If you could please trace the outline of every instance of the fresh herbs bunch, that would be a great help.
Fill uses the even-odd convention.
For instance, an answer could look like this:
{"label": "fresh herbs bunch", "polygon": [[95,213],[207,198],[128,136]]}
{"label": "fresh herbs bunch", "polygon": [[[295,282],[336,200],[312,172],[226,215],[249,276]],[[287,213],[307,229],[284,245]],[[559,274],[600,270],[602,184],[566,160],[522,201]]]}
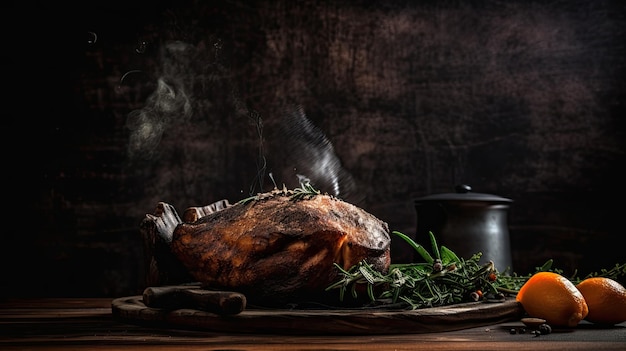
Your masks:
{"label": "fresh herbs bunch", "polygon": [[[339,289],[340,298],[343,302],[346,291],[350,291],[353,297],[357,297],[358,286],[364,284],[370,300],[374,302],[397,304],[414,309],[441,306],[470,301],[475,301],[484,296],[496,297],[500,294],[494,283],[497,271],[493,263],[478,264],[482,254],[478,253],[466,260],[458,257],[454,252],[445,246],[438,246],[434,234],[429,232],[432,249],[432,254],[403,233],[394,230],[393,234],[399,236],[415,249],[425,261],[421,263],[391,264],[388,273],[382,274],[363,261],[347,270],[337,266],[341,271],[343,278],[330,286],[325,290]],[[377,296],[374,291],[382,291]]]}
{"label": "fresh herbs bunch", "polygon": [[[438,245],[433,232],[429,233],[432,253],[404,234],[397,231],[391,233],[406,241],[423,258],[424,262],[418,263],[391,264],[388,273],[383,274],[364,261],[346,270],[335,264],[341,273],[341,279],[328,287],[325,290],[339,289],[340,301],[344,300],[346,292],[350,292],[353,298],[357,298],[359,287],[364,288],[371,302],[380,305],[391,305],[414,309],[442,306],[485,299],[502,300],[506,294],[515,294],[532,274],[521,276],[507,272],[499,272],[492,261],[485,264],[479,264],[482,253],[477,253],[468,259],[460,258],[447,247]],[[616,265],[613,269],[591,274],[588,276],[604,276],[612,278],[626,274],[626,264]],[[553,271],[561,274],[562,271],[552,268],[552,259],[540,267],[536,267],[537,271]],[[571,281],[576,282],[583,280],[572,276]]]}

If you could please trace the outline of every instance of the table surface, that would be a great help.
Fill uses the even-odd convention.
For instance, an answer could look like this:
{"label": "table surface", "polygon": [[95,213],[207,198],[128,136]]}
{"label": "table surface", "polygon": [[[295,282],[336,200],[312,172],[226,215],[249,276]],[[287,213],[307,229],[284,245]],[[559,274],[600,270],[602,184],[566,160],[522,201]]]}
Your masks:
{"label": "table surface", "polygon": [[523,327],[522,323],[516,320],[492,325],[445,332],[390,335],[352,336],[306,336],[224,333],[152,327],[117,319],[112,314],[111,304],[113,299],[99,298],[39,298],[35,299],[10,299],[0,300],[0,350],[72,350],[79,349],[102,350],[319,350],[413,350],[417,349],[432,350],[573,350],[626,350],[626,322],[610,327],[599,327],[584,321],[573,329],[555,329],[551,334],[536,336],[529,332],[512,334],[510,330]]}

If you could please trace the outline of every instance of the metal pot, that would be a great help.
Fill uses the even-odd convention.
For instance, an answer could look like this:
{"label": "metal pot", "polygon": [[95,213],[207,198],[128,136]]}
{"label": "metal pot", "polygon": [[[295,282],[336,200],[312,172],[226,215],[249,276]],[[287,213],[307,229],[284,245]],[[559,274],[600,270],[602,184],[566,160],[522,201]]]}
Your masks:
{"label": "metal pot", "polygon": [[467,185],[458,185],[455,193],[448,193],[431,195],[418,198],[414,200],[417,213],[417,223],[416,242],[430,250],[430,244],[428,232],[432,231],[439,245],[444,245],[453,251],[460,257],[467,259],[476,253],[482,252],[481,264],[492,260],[500,272],[504,272],[508,268],[513,271],[512,264],[509,233],[507,221],[509,206],[513,200],[493,195],[471,192],[471,187]]}

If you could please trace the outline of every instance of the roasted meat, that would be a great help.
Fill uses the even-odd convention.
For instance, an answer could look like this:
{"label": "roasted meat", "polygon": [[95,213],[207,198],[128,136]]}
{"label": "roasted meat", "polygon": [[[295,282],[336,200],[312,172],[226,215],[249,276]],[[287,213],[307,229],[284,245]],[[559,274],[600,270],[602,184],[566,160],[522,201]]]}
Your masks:
{"label": "roasted meat", "polygon": [[243,292],[251,303],[270,305],[289,302],[326,300],[328,294],[324,290],[339,278],[339,270],[335,267],[335,263],[346,269],[365,260],[381,272],[387,272],[390,264],[390,236],[387,224],[359,207],[329,195],[322,194],[299,196],[292,191],[276,190],[232,205],[223,203],[215,210],[204,211],[200,208],[189,208],[171,234],[171,250],[193,278],[207,287]]}

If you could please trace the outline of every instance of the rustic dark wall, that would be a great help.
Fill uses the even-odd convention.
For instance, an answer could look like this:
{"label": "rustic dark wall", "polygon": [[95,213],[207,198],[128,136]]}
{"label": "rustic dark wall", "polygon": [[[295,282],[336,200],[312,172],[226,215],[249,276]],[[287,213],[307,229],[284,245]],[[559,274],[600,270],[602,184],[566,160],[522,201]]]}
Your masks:
{"label": "rustic dark wall", "polygon": [[[13,9],[32,34],[9,32],[17,48],[7,55],[8,73],[16,80],[10,135],[24,136],[7,148],[10,163],[23,165],[10,173],[11,206],[17,214],[18,230],[4,230],[2,295],[115,296],[139,293],[143,287],[143,262],[139,223],[162,200],[182,209],[224,199],[235,201],[272,186],[270,172],[278,183],[294,184],[296,171],[305,171],[320,182],[318,158],[312,155],[311,143],[285,147],[282,115],[289,103],[300,104],[309,119],[333,145],[347,184],[345,197],[389,223],[391,228],[413,236],[416,228],[414,197],[452,191],[457,183],[470,184],[477,191],[514,199],[509,215],[514,270],[526,274],[550,258],[569,274],[577,268],[584,274],[625,261],[626,256],[617,244],[624,231],[620,202],[626,194],[623,186],[626,131],[624,123],[626,10],[619,1],[440,1],[336,2],[332,1],[176,2],[109,1],[75,7],[25,5]],[[392,254],[396,262],[412,259],[403,243],[394,242]]]}

